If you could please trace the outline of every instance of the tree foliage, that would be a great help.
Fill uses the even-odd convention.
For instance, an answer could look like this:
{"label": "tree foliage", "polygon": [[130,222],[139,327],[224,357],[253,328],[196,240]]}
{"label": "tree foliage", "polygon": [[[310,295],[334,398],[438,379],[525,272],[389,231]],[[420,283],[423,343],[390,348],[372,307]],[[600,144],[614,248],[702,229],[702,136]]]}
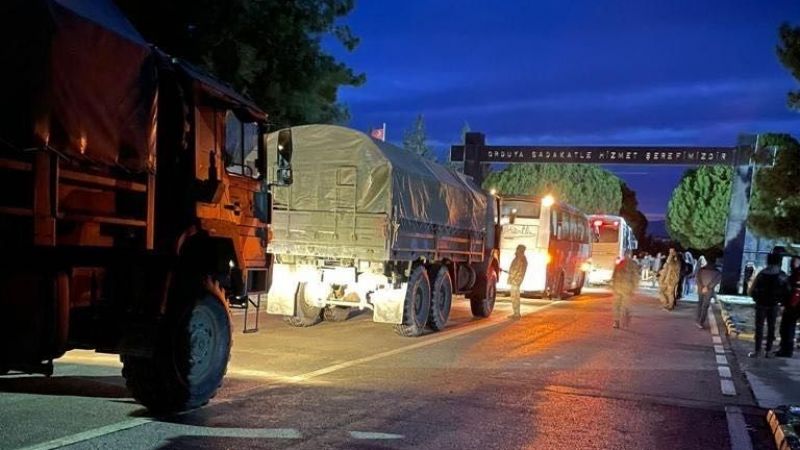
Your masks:
{"label": "tree foliage", "polygon": [[[796,80],[800,81],[800,27],[792,26],[785,22],[779,29],[779,34],[780,42],[777,48],[778,57],[781,63],[789,70]],[[800,110],[800,91],[795,90],[788,93],[788,106],[793,109]]]}
{"label": "tree foliage", "polygon": [[800,181],[800,143],[794,138],[786,134],[768,134],[760,137],[756,158],[759,163],[754,179],[748,222],[752,229],[762,236],[775,239],[787,239],[793,242],[800,242]]}
{"label": "tree foliage", "polygon": [[427,143],[427,137],[423,115],[421,114],[417,116],[417,117],[411,128],[404,132],[403,147],[406,150],[428,159],[435,159],[435,156],[432,150]]}
{"label": "tree foliage", "polygon": [[619,213],[628,223],[632,227],[634,234],[639,242],[642,243],[645,241],[648,222],[647,218],[638,208],[638,200],[636,194],[626,183],[621,182],[621,193],[622,197],[621,206]]}
{"label": "tree foliage", "polygon": [[573,205],[588,214],[596,213],[619,214],[622,202],[622,198],[619,179],[610,172],[595,165],[579,164],[513,164],[499,172],[490,173],[483,185],[486,189],[495,189],[502,195],[527,195],[542,196],[551,194],[559,200]]}
{"label": "tree foliage", "polygon": [[360,86],[366,79],[322,50],[322,39],[329,37],[335,39],[351,52],[359,43],[347,26],[337,24],[337,20],[347,15],[354,8],[354,0],[309,0],[289,2],[274,0],[116,0],[144,36],[168,53],[185,59],[206,69],[251,97],[270,115],[270,121],[279,126],[295,125],[307,123],[337,123],[346,121],[349,116],[347,109],[337,101],[338,87],[343,86]]}
{"label": "tree foliage", "polygon": [[724,241],[725,228],[730,201],[733,169],[727,166],[702,166],[687,171],[674,191],[668,205],[666,221],[667,230],[671,237],[684,247],[703,251],[720,247]]}

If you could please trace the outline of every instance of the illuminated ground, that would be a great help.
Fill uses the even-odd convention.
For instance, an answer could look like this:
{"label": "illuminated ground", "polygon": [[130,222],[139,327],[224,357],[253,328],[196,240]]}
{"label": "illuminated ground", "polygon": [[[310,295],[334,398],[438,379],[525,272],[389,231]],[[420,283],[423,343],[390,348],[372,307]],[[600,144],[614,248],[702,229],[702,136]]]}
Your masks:
{"label": "illuminated ground", "polygon": [[656,300],[642,295],[635,300],[633,325],[627,331],[611,329],[610,297],[600,289],[565,302],[528,301],[522,321],[508,321],[508,304],[500,304],[490,320],[471,321],[466,303],[458,302],[448,330],[416,339],[396,337],[387,326],[374,324],[364,315],[336,324],[327,323],[308,329],[288,328],[273,317],[263,323],[260,334],[236,336],[234,356],[226,387],[208,407],[179,416],[154,420],[127,397],[116,357],[76,351],[59,363],[54,378],[28,377],[0,378],[0,449],[45,444],[44,449],[72,443],[71,448],[400,448],[542,448],[685,449],[730,448],[730,432],[747,433],[743,423],[730,425],[726,407],[740,405],[756,447],[768,444],[759,413],[732,360],[732,377],[737,396],[722,396],[715,352],[709,332],[696,329],[690,319],[693,305],[685,305],[673,314],[658,309]]}

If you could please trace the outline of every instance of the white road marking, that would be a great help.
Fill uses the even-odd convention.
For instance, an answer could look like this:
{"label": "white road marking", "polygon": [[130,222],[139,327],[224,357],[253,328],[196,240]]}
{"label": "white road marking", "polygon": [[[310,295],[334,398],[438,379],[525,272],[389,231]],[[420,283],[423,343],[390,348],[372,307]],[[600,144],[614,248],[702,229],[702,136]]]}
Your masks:
{"label": "white road marking", "polygon": [[717,369],[720,377],[723,378],[731,378],[732,376],[731,372],[730,367],[726,366],[718,366]]}
{"label": "white road marking", "polygon": [[369,432],[351,431],[350,436],[355,439],[364,440],[390,440],[403,439],[404,435],[385,433],[373,432]]}
{"label": "white road marking", "polygon": [[733,381],[730,379],[721,379],[720,382],[722,394],[726,396],[736,396],[737,394]]}
{"label": "white road marking", "polygon": [[733,406],[726,406],[725,408],[729,434],[731,445],[731,450],[752,450],[753,448],[747,429],[744,417],[739,407]]}
{"label": "white road marking", "polygon": [[183,436],[220,437],[245,438],[276,439],[301,439],[302,435],[297,429],[291,428],[235,428],[213,427],[186,425],[173,425],[168,428],[175,428],[178,434]]}
{"label": "white road marking", "polygon": [[100,437],[106,435],[143,425],[150,422],[150,419],[142,418],[135,418],[113,424],[93,429],[34,445],[23,448],[19,450],[46,450],[53,449]]}
{"label": "white road marking", "polygon": [[712,336],[712,342],[715,344],[722,344],[722,341],[720,336]]}
{"label": "white road marking", "polygon": [[[246,371],[250,377],[266,379],[270,381],[279,381],[290,384],[299,383],[357,365],[388,357],[425,347],[458,337],[484,329],[511,322],[511,319],[500,319],[491,321],[482,321],[477,324],[467,324],[455,330],[442,332],[428,337],[413,344],[364,357],[346,361],[319,369],[294,376],[279,376],[277,380],[273,373],[250,370]],[[270,383],[264,383],[237,391],[227,399],[216,400],[215,404],[224,404],[238,400],[245,394],[262,389]],[[525,316],[530,315],[559,304],[564,303],[563,301],[555,301],[548,304],[540,306],[521,315]]]}
{"label": "white road marking", "polygon": [[[295,376],[282,376],[268,372],[245,369],[235,369],[230,373],[237,373],[256,378],[267,378],[271,380],[279,380],[289,383],[297,383],[357,365],[431,345],[480,330],[502,324],[509,323],[511,319],[501,319],[493,321],[485,321],[475,325],[466,325],[461,329],[449,332],[445,331],[437,336],[396,349],[344,362]],[[20,449],[21,450],[48,450],[96,438],[119,431],[137,427],[153,421],[150,419],[137,418],[78,433]],[[80,361],[81,363],[100,360],[106,363],[114,361],[119,364],[118,357],[113,355],[86,355],[79,354],[66,358]],[[275,436],[280,438],[297,439],[290,433],[285,431],[293,429],[276,429],[284,431],[279,432],[267,429],[262,429],[258,431],[268,437]],[[523,314],[523,317],[562,303],[564,301],[556,301],[541,306]],[[262,388],[262,384],[235,393],[238,398],[245,393]],[[214,403],[221,404],[233,401],[235,397]]]}
{"label": "white road marking", "polygon": [[722,345],[715,344],[714,347],[715,353],[718,354],[724,354],[725,352],[725,351]]}
{"label": "white road marking", "polygon": [[728,362],[725,355],[718,355],[720,354],[716,355],[716,360],[717,364],[722,365],[727,365],[728,363]]}
{"label": "white road marking", "polygon": [[[289,378],[291,382],[302,382],[323,375],[368,362],[403,353],[412,350],[425,347],[467,334],[487,328],[511,322],[509,318],[495,321],[487,321],[474,325],[468,325],[459,330],[441,333],[437,336],[432,337],[403,347],[340,363],[295,376]],[[524,315],[535,313],[561,303],[563,301],[556,301],[546,305],[542,306]]]}
{"label": "white road marking", "polygon": [[719,330],[716,321],[716,317],[712,309],[712,313],[710,318],[709,319],[709,327],[712,334],[713,335],[719,335]]}

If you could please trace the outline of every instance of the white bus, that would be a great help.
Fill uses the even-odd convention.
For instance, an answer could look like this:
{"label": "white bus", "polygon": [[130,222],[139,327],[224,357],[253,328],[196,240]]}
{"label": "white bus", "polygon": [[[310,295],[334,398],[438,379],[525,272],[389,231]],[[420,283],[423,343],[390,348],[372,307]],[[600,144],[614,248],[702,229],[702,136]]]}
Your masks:
{"label": "white bus", "polygon": [[[518,244],[526,246],[527,270],[521,288],[522,292],[536,292],[552,298],[564,298],[567,291],[579,295],[586,279],[586,272],[590,255],[590,233],[586,216],[578,210],[566,204],[556,202],[550,195],[543,198],[527,196],[501,198],[500,215],[501,230],[500,249],[500,265],[503,270],[509,270]],[[497,290],[510,291],[507,272],[501,272]]]}
{"label": "white bus", "polygon": [[603,284],[610,283],[615,265],[625,256],[626,252],[631,252],[637,249],[638,244],[632,229],[622,217],[613,215],[590,215],[588,220],[592,236],[591,269],[588,279],[590,284]]}

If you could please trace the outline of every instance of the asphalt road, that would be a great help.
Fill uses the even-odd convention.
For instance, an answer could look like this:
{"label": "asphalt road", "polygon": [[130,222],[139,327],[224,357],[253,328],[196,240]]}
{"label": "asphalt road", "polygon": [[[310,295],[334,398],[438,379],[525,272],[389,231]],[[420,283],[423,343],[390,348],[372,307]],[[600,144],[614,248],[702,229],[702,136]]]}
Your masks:
{"label": "asphalt road", "polygon": [[[457,301],[447,330],[414,339],[397,337],[389,326],[372,323],[366,313],[342,323],[325,323],[308,329],[292,329],[273,317],[263,321],[259,334],[236,334],[232,361],[225,387],[207,407],[177,416],[153,418],[127,396],[116,356],[74,351],[58,362],[54,377],[22,376],[0,378],[0,447],[93,449],[264,448],[316,449],[320,448],[541,449],[678,449],[771,448],[765,424],[734,361],[730,361],[733,395],[722,395],[719,357],[733,359],[724,336],[715,352],[710,332],[696,329],[692,323],[693,305],[683,305],[671,314],[660,309],[656,300],[644,293],[634,299],[632,327],[618,331],[611,328],[611,297],[597,290],[563,302],[527,301],[522,321],[508,321],[509,305],[501,302],[490,319],[472,320],[467,302]],[[241,312],[235,318],[241,326]]]}

